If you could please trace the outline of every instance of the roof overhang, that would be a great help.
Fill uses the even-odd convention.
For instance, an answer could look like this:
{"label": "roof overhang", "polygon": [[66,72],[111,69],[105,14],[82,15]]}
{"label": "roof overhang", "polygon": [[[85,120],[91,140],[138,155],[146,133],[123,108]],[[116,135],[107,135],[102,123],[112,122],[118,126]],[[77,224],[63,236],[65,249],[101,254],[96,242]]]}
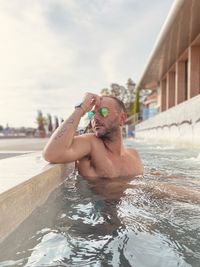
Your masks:
{"label": "roof overhang", "polygon": [[175,0],[159,35],[156,42],[142,76],[136,87],[142,89],[151,89],[156,86],[159,82],[165,75],[169,69],[173,68],[174,63],[179,59],[184,60],[185,52],[190,45],[200,45],[200,0]]}

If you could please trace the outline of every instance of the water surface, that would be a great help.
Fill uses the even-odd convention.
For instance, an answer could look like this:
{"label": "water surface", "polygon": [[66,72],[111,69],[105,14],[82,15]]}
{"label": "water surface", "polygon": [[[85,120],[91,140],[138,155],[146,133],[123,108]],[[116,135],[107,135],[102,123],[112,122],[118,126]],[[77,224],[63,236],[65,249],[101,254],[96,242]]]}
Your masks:
{"label": "water surface", "polygon": [[131,179],[118,179],[113,182],[104,179],[100,182],[89,182],[76,174],[71,174],[62,186],[53,193],[47,203],[35,211],[6,242],[0,246],[0,266],[98,266],[122,266],[151,267],[200,266],[200,181],[199,177],[200,171],[200,153],[198,149],[181,148],[131,141],[126,141],[126,145],[134,147],[138,149],[145,167],[145,174],[143,178]]}

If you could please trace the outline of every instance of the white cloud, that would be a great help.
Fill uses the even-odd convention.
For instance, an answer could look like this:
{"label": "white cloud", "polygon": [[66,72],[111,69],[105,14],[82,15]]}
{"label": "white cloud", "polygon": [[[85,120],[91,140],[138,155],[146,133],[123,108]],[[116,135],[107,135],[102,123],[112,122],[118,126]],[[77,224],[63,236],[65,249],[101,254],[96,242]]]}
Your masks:
{"label": "white cloud", "polygon": [[5,125],[7,121],[14,126],[27,125],[34,126],[35,117],[38,109],[42,109],[44,113],[49,112],[62,117],[68,116],[75,103],[80,100],[85,91],[99,92],[101,88],[107,87],[113,82],[124,83],[131,76],[135,81],[139,79],[153,44],[170,6],[173,0],[162,1],[156,0],[152,1],[142,0],[80,0],[74,1],[68,0],[34,1],[20,0],[10,1],[2,0],[0,4],[0,34],[1,38],[0,47],[0,124]]}

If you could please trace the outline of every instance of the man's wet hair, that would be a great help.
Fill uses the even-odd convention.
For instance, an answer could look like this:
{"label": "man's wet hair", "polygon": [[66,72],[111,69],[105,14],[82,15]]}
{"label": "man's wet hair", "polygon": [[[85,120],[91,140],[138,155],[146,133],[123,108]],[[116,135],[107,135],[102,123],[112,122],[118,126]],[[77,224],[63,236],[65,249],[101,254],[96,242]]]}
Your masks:
{"label": "man's wet hair", "polygon": [[107,95],[102,97],[107,97],[115,100],[116,103],[118,108],[119,108],[119,110],[124,112],[127,113],[127,111],[124,103],[122,102],[124,101],[122,101],[116,97],[111,95]]}

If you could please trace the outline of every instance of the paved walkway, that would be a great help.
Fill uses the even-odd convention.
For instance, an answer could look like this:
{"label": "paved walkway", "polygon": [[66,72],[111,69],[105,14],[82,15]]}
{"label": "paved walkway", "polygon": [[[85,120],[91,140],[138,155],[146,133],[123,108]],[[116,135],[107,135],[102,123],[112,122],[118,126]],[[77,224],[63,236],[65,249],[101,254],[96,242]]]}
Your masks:
{"label": "paved walkway", "polygon": [[3,138],[1,139],[0,140],[0,159],[8,158],[9,157],[13,157],[24,154],[29,153],[35,151],[41,151],[47,142],[48,139],[46,138],[42,139],[38,138]]}

